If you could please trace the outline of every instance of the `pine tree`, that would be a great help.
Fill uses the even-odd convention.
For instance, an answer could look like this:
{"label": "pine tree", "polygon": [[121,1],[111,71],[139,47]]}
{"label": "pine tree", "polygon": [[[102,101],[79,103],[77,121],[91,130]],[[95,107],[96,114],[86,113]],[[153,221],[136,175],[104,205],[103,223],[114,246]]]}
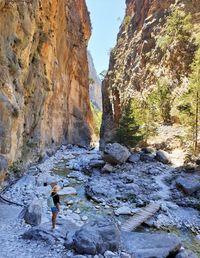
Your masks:
{"label": "pine tree", "polygon": [[177,107],[180,112],[181,117],[184,123],[190,128],[190,132],[192,133],[192,138],[194,146],[194,150],[197,151],[198,147],[199,129],[199,113],[200,105],[199,101],[200,93],[200,33],[197,37],[196,44],[197,44],[197,48],[193,62],[191,66],[191,72],[189,80],[189,86],[188,90],[182,97],[182,103]]}
{"label": "pine tree", "polygon": [[143,135],[142,135],[140,130],[140,126],[137,122],[134,115],[134,110],[133,101],[131,100],[130,99],[127,105],[124,110],[123,115],[119,124],[114,140],[127,146],[133,147],[137,145],[137,143],[143,139]]}

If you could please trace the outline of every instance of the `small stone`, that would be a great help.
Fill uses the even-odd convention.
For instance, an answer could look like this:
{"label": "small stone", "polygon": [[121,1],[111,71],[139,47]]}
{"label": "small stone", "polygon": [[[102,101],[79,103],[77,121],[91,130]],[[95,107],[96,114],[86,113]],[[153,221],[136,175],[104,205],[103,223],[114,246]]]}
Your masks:
{"label": "small stone", "polygon": [[125,206],[123,206],[119,208],[115,211],[116,216],[117,215],[131,215],[132,213],[132,212],[130,208],[131,207]]}
{"label": "small stone", "polygon": [[120,257],[121,258],[131,258],[131,255],[127,253],[123,252],[121,252]]}
{"label": "small stone", "polygon": [[69,205],[71,205],[75,202],[72,200],[71,200],[67,201],[68,206]]}
{"label": "small stone", "polygon": [[128,161],[132,163],[136,163],[140,161],[140,154],[139,153],[135,153],[133,154],[129,157]]}
{"label": "small stone", "polygon": [[160,207],[161,210],[165,212],[169,211],[168,210],[167,205],[164,203],[162,203]]}
{"label": "small stone", "polygon": [[75,213],[80,214],[81,212],[79,208],[75,211]]}
{"label": "small stone", "polygon": [[112,165],[108,164],[107,164],[102,168],[102,172],[107,172],[112,173],[114,171],[114,167]]}
{"label": "small stone", "polygon": [[107,258],[117,258],[118,256],[114,253],[110,251],[106,251],[104,254],[104,257]]}
{"label": "small stone", "polygon": [[96,209],[100,209],[100,206],[98,205],[95,206]]}
{"label": "small stone", "polygon": [[82,219],[84,221],[88,220],[88,217],[87,216],[83,216]]}

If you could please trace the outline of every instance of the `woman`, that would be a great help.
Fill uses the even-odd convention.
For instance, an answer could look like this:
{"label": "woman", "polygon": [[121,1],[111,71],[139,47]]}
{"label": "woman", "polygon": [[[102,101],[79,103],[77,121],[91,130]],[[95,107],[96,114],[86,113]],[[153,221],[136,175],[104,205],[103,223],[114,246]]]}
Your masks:
{"label": "woman", "polygon": [[52,190],[51,196],[52,196],[54,204],[55,207],[53,207],[51,208],[52,214],[52,230],[56,229],[55,228],[56,223],[56,219],[57,215],[60,210],[60,199],[58,194],[58,190],[59,192],[61,188],[59,187],[61,186],[55,185]]}

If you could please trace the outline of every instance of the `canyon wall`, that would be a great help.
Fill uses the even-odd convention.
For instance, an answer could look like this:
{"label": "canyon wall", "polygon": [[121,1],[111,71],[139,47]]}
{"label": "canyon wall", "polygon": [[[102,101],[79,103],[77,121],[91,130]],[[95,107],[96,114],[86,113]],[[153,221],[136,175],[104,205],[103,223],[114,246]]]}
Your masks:
{"label": "canyon wall", "polygon": [[[151,0],[126,0],[126,13],[118,34],[116,46],[112,49],[111,54],[109,68],[103,84],[103,121],[101,129],[101,147],[103,148],[106,142],[111,142],[119,125],[123,109],[129,99],[140,93],[140,95],[144,94],[156,86],[159,79],[165,77],[171,86],[174,96],[182,89],[187,86],[192,61],[194,57],[195,50],[194,37],[199,30],[200,16],[200,0],[194,0],[190,1],[184,0],[177,1],[173,0]],[[186,14],[190,13],[193,25],[190,32],[191,39],[186,42],[180,43],[177,39],[173,40],[171,45],[166,46],[165,50],[161,49],[159,42],[165,38],[165,28],[168,17],[176,10],[180,10]]]}
{"label": "canyon wall", "polygon": [[52,149],[62,143],[68,143],[86,145],[90,143],[92,132],[92,116],[89,101],[87,54],[87,44],[90,37],[91,29],[90,21],[86,5],[84,0],[7,0],[0,0],[0,149],[1,159],[6,159],[10,164],[16,161],[26,164],[36,160],[48,149]]}
{"label": "canyon wall", "polygon": [[89,91],[90,99],[92,103],[97,110],[102,111],[102,96],[101,85],[101,81],[98,75],[94,65],[93,59],[89,51],[88,52],[88,56],[89,74]]}

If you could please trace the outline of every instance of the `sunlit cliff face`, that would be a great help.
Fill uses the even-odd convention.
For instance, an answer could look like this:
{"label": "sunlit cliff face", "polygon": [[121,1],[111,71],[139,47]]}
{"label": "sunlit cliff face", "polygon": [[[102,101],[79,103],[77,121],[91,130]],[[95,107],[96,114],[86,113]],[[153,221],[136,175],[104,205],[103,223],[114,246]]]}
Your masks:
{"label": "sunlit cliff face", "polygon": [[194,0],[189,2],[184,0],[180,1],[170,0],[163,1],[157,0],[126,0],[127,6],[124,21],[123,21],[118,35],[117,44],[111,53],[109,68],[107,75],[103,83],[103,121],[101,129],[101,146],[103,147],[105,143],[112,140],[119,125],[119,122],[122,116],[122,111],[128,100],[139,93],[146,92],[156,86],[159,76],[166,76],[175,90],[176,85],[183,85],[187,78],[194,53],[194,47],[189,45],[183,46],[183,52],[180,51],[180,46],[174,46],[172,52],[162,52],[158,45],[158,38],[164,35],[164,29],[167,18],[174,9],[179,8],[183,9],[186,14],[190,12],[193,18],[193,23],[198,22],[196,17],[200,11],[200,0]]}
{"label": "sunlit cliff face", "polygon": [[92,119],[89,103],[87,54],[86,50],[91,31],[90,21],[86,5],[84,0],[55,0],[41,1],[37,0],[31,1],[4,1],[0,0],[0,7],[0,125],[0,154],[7,158],[10,162],[18,160],[29,162],[36,159],[44,153],[45,149],[54,147],[64,142],[80,144],[85,145],[90,143],[92,131],[91,127]]}

